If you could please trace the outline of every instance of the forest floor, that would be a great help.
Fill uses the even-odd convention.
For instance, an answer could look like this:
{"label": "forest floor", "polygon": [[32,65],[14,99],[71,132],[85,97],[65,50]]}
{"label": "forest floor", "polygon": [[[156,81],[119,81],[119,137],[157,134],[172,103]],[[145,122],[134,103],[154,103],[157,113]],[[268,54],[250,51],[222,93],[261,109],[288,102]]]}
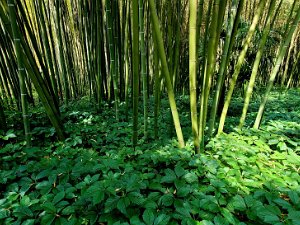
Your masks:
{"label": "forest floor", "polygon": [[[46,117],[43,107],[34,107],[30,118],[34,147],[24,148],[21,113],[7,112],[10,129],[4,136],[0,136],[0,224],[28,225],[33,224],[137,224],[189,224],[212,225],[247,224],[300,225],[300,89],[283,94],[274,90],[268,103],[260,131],[250,128],[255,118],[260,101],[259,95],[250,106],[245,129],[236,131],[243,104],[242,98],[236,96],[231,104],[226,122],[225,133],[207,142],[206,151],[196,156],[192,148],[188,95],[177,99],[181,122],[187,145],[185,149],[178,149],[171,118],[167,97],[162,100],[159,123],[159,139],[154,140],[153,121],[153,113],[149,113],[149,140],[142,139],[143,127],[140,127],[139,145],[134,151],[131,145],[132,124],[125,121],[125,104],[120,105],[120,122],[115,121],[113,107],[109,104],[101,105],[101,112],[97,112],[95,105],[86,98],[72,102],[68,108],[61,109],[68,138],[63,142],[57,141],[54,130]],[[142,106],[139,123],[143,124]],[[151,106],[148,111],[154,112]]]}

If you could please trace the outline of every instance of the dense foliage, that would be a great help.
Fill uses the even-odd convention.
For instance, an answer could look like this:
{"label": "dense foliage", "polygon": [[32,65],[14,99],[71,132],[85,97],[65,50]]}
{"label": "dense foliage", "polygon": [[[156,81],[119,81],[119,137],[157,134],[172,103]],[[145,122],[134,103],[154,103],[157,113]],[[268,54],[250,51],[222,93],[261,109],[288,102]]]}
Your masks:
{"label": "dense foliage", "polygon": [[[62,142],[57,141],[55,132],[42,109],[38,107],[32,110],[31,117],[35,147],[26,148],[23,139],[22,122],[18,113],[12,111],[7,119],[11,125],[10,130],[0,138],[0,224],[129,224],[199,224],[203,225],[240,224],[282,224],[295,225],[300,224],[300,177],[299,173],[300,163],[300,90],[290,90],[287,94],[272,93],[270,106],[265,113],[268,122],[262,125],[260,130],[252,129],[236,130],[227,126],[228,134],[222,134],[206,143],[206,151],[200,155],[195,155],[191,139],[185,149],[178,149],[176,140],[169,135],[168,127],[172,125],[166,99],[162,101],[162,107],[160,123],[160,138],[154,142],[140,139],[140,146],[134,151],[131,146],[131,124],[125,121],[125,105],[120,106],[120,122],[115,122],[112,105],[103,103],[101,112],[86,98],[71,104],[68,108],[61,108],[69,138]],[[180,109],[184,134],[190,138],[190,118],[188,98],[183,96],[177,101]],[[228,121],[234,128],[238,122],[242,105],[237,95],[228,114]],[[254,101],[249,110],[250,115],[247,122],[250,127],[258,107],[258,101]],[[153,137],[153,128],[149,130],[149,138]],[[151,119],[149,124],[151,128],[153,115],[149,115]]]}

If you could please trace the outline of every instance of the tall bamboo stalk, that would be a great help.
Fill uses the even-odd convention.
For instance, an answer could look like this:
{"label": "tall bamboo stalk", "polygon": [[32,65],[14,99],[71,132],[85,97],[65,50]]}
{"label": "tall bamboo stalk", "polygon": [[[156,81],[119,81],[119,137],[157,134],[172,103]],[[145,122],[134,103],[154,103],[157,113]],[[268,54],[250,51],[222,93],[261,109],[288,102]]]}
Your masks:
{"label": "tall bamboo stalk", "polygon": [[167,63],[166,56],[164,48],[163,41],[159,26],[159,23],[156,11],[154,0],[148,0],[151,14],[152,21],[152,25],[153,25],[155,31],[154,34],[156,37],[157,42],[158,46],[159,56],[161,61],[162,67],[162,71],[164,75],[166,83],[170,106],[173,118],[173,120],[176,132],[179,145],[180,149],[184,147],[184,141],[180,123],[179,116],[177,109],[175,100],[175,96],[169,71]]}
{"label": "tall bamboo stalk", "polygon": [[259,128],[267,101],[269,97],[269,94],[273,86],[274,82],[279,70],[280,66],[285,55],[288,47],[290,43],[291,39],[300,20],[300,5],[297,10],[297,13],[290,28],[283,41],[279,49],[275,64],[272,70],[268,84],[266,91],[260,105],[256,119],[253,127],[257,129]]}
{"label": "tall bamboo stalk", "polygon": [[145,139],[147,139],[148,133],[148,93],[147,86],[148,88],[147,82],[147,78],[146,57],[147,57],[145,49],[145,36],[144,17],[144,0],[139,0],[139,20],[140,28],[139,33],[140,43],[141,61],[140,59],[141,65],[141,70],[143,89],[143,98],[144,118],[144,135]]}
{"label": "tall bamboo stalk", "polygon": [[267,38],[271,29],[271,24],[274,11],[275,7],[276,0],[271,0],[271,1],[264,30],[262,36],[261,40],[255,60],[253,66],[252,71],[247,89],[245,96],[244,104],[241,117],[240,120],[239,126],[240,130],[243,127],[245,120],[250,101],[254,86],[255,81],[258,71],[260,62],[263,55],[263,51],[264,51],[267,40]]}
{"label": "tall bamboo stalk", "polygon": [[234,89],[236,82],[246,55],[249,46],[252,38],[253,36],[260,17],[266,2],[266,0],[260,0],[259,4],[252,22],[244,42],[243,48],[239,56],[237,63],[236,62],[234,73],[232,77],[230,82],[230,86],[226,96],[225,104],[224,105],[221,116],[218,130],[218,134],[220,134],[223,130],[226,117],[229,106]]}
{"label": "tall bamboo stalk", "polygon": [[133,67],[133,144],[134,148],[137,144],[138,138],[138,108],[139,88],[139,65],[140,61],[139,50],[139,9],[138,0],[132,0],[132,45]]}
{"label": "tall bamboo stalk", "polygon": [[16,57],[17,57],[18,71],[20,87],[21,97],[22,112],[24,127],[26,144],[28,148],[31,144],[31,135],[30,131],[29,114],[28,110],[27,93],[25,84],[25,80],[26,72],[24,64],[22,51],[21,46],[21,39],[20,34],[17,23],[16,14],[16,9],[14,0],[9,0],[7,1],[12,30],[15,49]]}
{"label": "tall bamboo stalk", "polygon": [[233,45],[234,41],[237,31],[238,24],[240,19],[239,19],[243,8],[244,0],[240,0],[239,5],[237,0],[232,0],[232,4],[230,12],[230,17],[229,15],[226,37],[223,49],[222,55],[219,72],[217,80],[216,90],[214,96],[210,116],[208,133],[209,137],[212,136],[215,126],[215,121],[218,107],[223,89],[226,72],[225,72],[229,62],[230,54],[232,50]]}
{"label": "tall bamboo stalk", "polygon": [[197,33],[197,4],[197,0],[190,0],[189,3],[189,58],[189,74],[190,96],[190,106],[191,114],[192,130],[194,141],[194,147],[197,152],[198,152],[199,147],[198,124],[197,108],[196,79],[197,53],[196,55],[197,48],[196,50],[197,43],[196,39]]}
{"label": "tall bamboo stalk", "polygon": [[58,37],[59,55],[60,64],[62,77],[64,88],[64,99],[65,105],[68,105],[69,97],[69,88],[67,76],[67,72],[64,53],[63,46],[63,44],[61,28],[61,17],[60,12],[61,4],[61,0],[56,0],[56,27],[58,35]]}

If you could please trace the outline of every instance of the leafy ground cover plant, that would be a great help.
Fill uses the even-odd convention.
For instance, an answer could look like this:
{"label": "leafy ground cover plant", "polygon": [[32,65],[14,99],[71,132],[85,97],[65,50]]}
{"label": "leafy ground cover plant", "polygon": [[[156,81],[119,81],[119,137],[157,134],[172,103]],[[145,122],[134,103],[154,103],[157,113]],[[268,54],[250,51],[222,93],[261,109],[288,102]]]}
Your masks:
{"label": "leafy ground cover plant", "polygon": [[[124,121],[125,110],[120,106],[120,122],[116,122],[109,104],[103,105],[104,111],[93,110],[90,102],[83,100],[69,105],[68,111],[62,108],[66,130],[69,136],[64,143],[56,141],[55,132],[45,120],[45,116],[36,108],[32,113],[34,124],[33,135],[36,143],[35,147],[27,148],[19,139],[21,133],[15,115],[11,115],[8,120],[15,120],[14,126],[4,135],[0,137],[2,145],[0,152],[0,224],[50,224],[156,224],[198,224],[202,225],[257,224],[295,225],[300,224],[300,178],[299,174],[300,164],[300,109],[299,90],[293,90],[277,99],[278,92],[273,92],[274,98],[265,116],[267,121],[260,130],[250,129],[234,130],[238,115],[234,110],[242,106],[237,101],[229,115],[233,116],[227,133],[208,141],[205,152],[200,155],[195,155],[191,138],[184,150],[178,150],[176,142],[165,131],[169,121],[169,110],[162,111],[160,120],[161,134],[159,140],[151,140],[151,129],[149,141],[141,140],[135,151],[131,148],[131,124]],[[188,98],[182,97],[178,99],[181,112],[183,131],[189,137]],[[254,117],[250,107],[250,116],[246,122],[249,127]],[[153,121],[150,114],[150,126]],[[168,101],[162,101],[166,106]]]}

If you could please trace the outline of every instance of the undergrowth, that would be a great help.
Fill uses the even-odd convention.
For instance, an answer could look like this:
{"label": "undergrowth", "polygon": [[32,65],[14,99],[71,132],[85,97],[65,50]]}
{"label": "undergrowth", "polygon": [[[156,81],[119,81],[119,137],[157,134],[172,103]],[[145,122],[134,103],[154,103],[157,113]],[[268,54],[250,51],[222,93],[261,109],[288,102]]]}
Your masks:
{"label": "undergrowth", "polygon": [[[0,138],[0,224],[28,225],[33,224],[124,224],[145,225],[156,224],[193,224],[208,225],[251,224],[295,225],[300,224],[300,105],[299,90],[294,90],[280,96],[278,92],[273,93],[260,130],[250,129],[259,103],[259,99],[251,105],[246,127],[242,130],[235,130],[242,107],[241,100],[237,98],[233,101],[226,126],[227,133],[207,141],[206,150],[199,155],[194,154],[191,139],[184,150],[178,149],[173,133],[169,134],[168,127],[172,126],[167,100],[163,99],[161,108],[159,139],[153,140],[154,131],[150,129],[148,141],[142,138],[143,127],[141,125],[139,145],[134,151],[131,146],[132,124],[125,121],[125,106],[121,104],[120,121],[115,121],[112,107],[108,104],[103,104],[100,111],[86,98],[70,104],[69,108],[61,108],[68,137],[63,143],[56,140],[55,131],[50,125],[41,106],[33,109],[31,117],[34,147],[26,148],[23,140],[22,125],[19,113],[10,113],[8,119],[11,129]],[[191,136],[188,97],[180,97],[178,101],[181,121],[186,139]],[[149,115],[150,128],[153,127],[153,115]]]}

